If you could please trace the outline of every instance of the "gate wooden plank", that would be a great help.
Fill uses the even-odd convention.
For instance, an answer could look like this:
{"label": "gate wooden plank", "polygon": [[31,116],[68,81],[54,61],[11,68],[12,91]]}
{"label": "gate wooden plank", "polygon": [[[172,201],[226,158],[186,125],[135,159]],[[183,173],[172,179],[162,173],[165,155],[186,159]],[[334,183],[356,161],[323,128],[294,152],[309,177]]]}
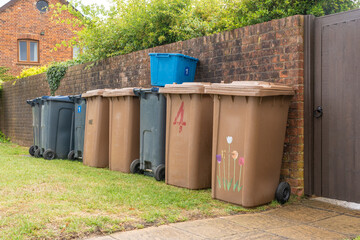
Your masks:
{"label": "gate wooden plank", "polygon": [[314,191],[316,195],[355,202],[360,202],[360,113],[358,105],[360,101],[360,9],[347,13],[343,13],[316,19],[315,26],[316,31],[315,42],[315,63],[314,86],[314,107],[323,106],[323,117],[314,121]]}

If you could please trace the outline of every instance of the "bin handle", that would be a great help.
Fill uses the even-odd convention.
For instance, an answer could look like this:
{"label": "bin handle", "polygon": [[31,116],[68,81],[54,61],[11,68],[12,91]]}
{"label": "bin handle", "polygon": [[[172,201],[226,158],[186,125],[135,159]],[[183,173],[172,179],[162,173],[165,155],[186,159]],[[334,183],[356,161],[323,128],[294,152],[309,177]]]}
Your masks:
{"label": "bin handle", "polygon": [[162,54],[158,53],[156,56],[156,57],[161,58],[168,58],[171,56],[168,54]]}
{"label": "bin handle", "polygon": [[141,88],[135,88],[134,87],[133,92],[135,95],[135,96],[140,97]]}

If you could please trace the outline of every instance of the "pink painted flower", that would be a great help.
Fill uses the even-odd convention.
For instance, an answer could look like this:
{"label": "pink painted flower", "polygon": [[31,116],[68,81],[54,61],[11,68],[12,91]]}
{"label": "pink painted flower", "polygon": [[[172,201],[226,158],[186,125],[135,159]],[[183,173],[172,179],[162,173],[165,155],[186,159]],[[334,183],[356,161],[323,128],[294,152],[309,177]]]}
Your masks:
{"label": "pink painted flower", "polygon": [[240,157],[239,160],[239,164],[240,166],[244,164],[244,157]]}
{"label": "pink painted flower", "polygon": [[216,155],[217,162],[220,163],[221,163],[221,159],[222,161],[221,155]]}

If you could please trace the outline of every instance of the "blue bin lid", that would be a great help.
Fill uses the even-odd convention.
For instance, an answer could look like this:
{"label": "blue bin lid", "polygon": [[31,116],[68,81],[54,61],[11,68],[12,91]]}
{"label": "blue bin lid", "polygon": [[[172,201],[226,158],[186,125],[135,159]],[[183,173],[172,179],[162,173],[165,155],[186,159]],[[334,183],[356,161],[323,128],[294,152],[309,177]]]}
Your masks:
{"label": "blue bin lid", "polygon": [[196,58],[182,54],[178,53],[149,53],[149,56],[162,57],[167,57],[174,56],[183,57],[197,62],[200,61]]}
{"label": "blue bin lid", "polygon": [[43,96],[42,98],[43,100],[52,101],[68,102],[74,102],[67,96]]}

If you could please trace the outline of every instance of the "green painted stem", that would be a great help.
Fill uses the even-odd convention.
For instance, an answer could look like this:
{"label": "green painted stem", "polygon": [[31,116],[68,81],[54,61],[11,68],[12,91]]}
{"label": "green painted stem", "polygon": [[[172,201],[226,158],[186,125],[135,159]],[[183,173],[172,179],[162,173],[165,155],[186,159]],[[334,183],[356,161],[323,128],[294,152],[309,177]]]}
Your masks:
{"label": "green painted stem", "polygon": [[[235,187],[235,182],[236,180],[235,175],[236,163],[236,159],[234,159],[234,173],[233,177],[234,181],[234,185]],[[234,188],[234,190],[235,190],[235,189]]]}
{"label": "green painted stem", "polygon": [[[219,162],[218,164],[219,168],[219,179],[221,179],[221,175],[220,170],[221,167],[219,166],[221,166]],[[219,188],[221,188],[221,180],[219,183]]]}
{"label": "green painted stem", "polygon": [[230,182],[230,163],[231,165],[230,160],[230,145],[232,144],[229,144],[228,159],[228,182]]}
{"label": "green painted stem", "polygon": [[240,189],[241,181],[241,177],[242,169],[242,165],[240,165],[239,179],[238,189],[238,193],[239,192],[241,188]]}

